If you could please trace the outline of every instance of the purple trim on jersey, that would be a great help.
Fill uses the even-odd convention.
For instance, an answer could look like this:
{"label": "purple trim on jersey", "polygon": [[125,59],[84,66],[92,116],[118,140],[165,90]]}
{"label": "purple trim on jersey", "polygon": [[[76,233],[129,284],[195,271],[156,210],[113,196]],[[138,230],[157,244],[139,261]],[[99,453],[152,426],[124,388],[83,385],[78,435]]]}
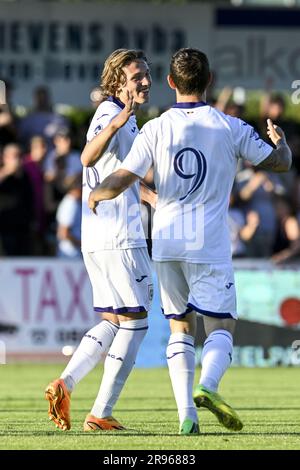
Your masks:
{"label": "purple trim on jersey", "polygon": [[169,344],[167,345],[170,346],[174,344],[178,344],[179,343],[188,345],[192,347],[194,347],[194,345],[187,342],[181,341],[177,341]]}
{"label": "purple trim on jersey", "polygon": [[136,313],[143,312],[147,311],[144,306],[130,307],[115,308],[115,309],[111,306],[109,307],[103,307],[105,308],[98,307],[94,307],[94,311],[99,312],[105,312],[117,314]]}
{"label": "purple trim on jersey", "polygon": [[192,312],[193,310],[188,306],[185,312],[180,314],[164,314],[164,310],[163,308],[161,309],[166,319],[179,319],[183,318],[188,314]]}
{"label": "purple trim on jersey", "polygon": [[120,327],[120,329],[122,329],[132,331],[136,331],[147,330],[148,328],[148,326],[144,327],[138,328],[130,328]]}
{"label": "purple trim on jersey", "polygon": [[108,97],[107,101],[113,102],[118,105],[121,109],[124,109],[125,105],[125,104],[120,101],[120,100],[113,96],[109,96],[111,97]]}
{"label": "purple trim on jersey", "polygon": [[207,106],[207,103],[203,101],[199,101],[201,102],[180,102],[173,105],[172,108],[186,108],[186,109],[199,107],[206,106]]}
{"label": "purple trim on jersey", "polygon": [[221,319],[230,318],[235,318],[229,313],[221,313],[208,311],[197,307],[190,303],[186,304],[191,308],[197,312],[210,317],[217,318],[223,318]]}

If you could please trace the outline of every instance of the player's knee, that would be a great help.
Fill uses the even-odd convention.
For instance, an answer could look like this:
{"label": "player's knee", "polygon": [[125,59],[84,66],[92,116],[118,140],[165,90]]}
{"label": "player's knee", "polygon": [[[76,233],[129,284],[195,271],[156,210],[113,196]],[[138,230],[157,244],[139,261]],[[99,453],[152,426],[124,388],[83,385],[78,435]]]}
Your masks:
{"label": "player's knee", "polygon": [[190,335],[195,337],[197,327],[196,320],[196,314],[192,312],[187,315],[183,318],[179,319],[175,318],[174,319],[170,319],[170,326],[171,332],[172,334],[177,333],[182,333]]}
{"label": "player's knee", "polygon": [[112,313],[106,312],[104,312],[100,314],[102,320],[106,320],[111,322],[117,325],[119,325],[119,320],[117,315]]}
{"label": "player's knee", "polygon": [[119,321],[123,322],[124,321],[139,320],[147,318],[148,315],[146,311],[141,312],[129,313],[118,315],[118,317]]}
{"label": "player's knee", "polygon": [[235,328],[236,324],[236,320],[231,318],[222,319],[205,316],[203,318],[205,332],[208,337],[213,331],[218,330],[223,330],[227,331],[233,335]]}

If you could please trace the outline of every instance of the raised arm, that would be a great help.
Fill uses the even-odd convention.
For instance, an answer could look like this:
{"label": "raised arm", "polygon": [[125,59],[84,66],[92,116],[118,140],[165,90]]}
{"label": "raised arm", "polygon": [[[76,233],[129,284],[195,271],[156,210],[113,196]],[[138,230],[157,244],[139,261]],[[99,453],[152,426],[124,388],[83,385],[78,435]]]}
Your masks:
{"label": "raised arm", "polygon": [[275,172],[287,172],[291,168],[292,160],[292,154],[290,149],[286,141],[285,135],[282,129],[278,126],[274,125],[270,119],[267,120],[268,126],[268,135],[271,140],[276,147],[267,158],[260,163],[256,168],[259,168],[263,170],[267,170]]}
{"label": "raised arm", "polygon": [[135,104],[132,95],[131,97],[127,91],[127,103],[123,109],[102,131],[89,142],[85,146],[81,155],[81,162],[84,167],[89,167],[94,166],[97,162],[103,155],[107,149],[113,137],[121,127],[123,127],[133,113],[135,109]]}
{"label": "raised arm", "polygon": [[100,201],[113,199],[123,192],[136,181],[139,177],[127,170],[119,169],[104,179],[102,183],[96,186],[94,190],[92,190],[89,196],[88,204],[90,209],[96,214],[96,208]]}

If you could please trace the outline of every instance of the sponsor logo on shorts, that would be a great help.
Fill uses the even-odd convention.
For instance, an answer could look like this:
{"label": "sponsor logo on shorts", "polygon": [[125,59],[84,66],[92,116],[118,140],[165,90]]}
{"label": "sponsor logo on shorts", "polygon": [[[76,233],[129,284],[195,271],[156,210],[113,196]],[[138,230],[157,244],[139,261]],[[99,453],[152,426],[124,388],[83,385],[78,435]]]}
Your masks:
{"label": "sponsor logo on shorts", "polygon": [[146,275],[142,275],[141,278],[138,279],[138,277],[136,280],[138,283],[142,282],[142,281],[149,276]]}
{"label": "sponsor logo on shorts", "polygon": [[231,282],[230,282],[226,285],[224,286],[228,289],[229,289],[235,284]]}

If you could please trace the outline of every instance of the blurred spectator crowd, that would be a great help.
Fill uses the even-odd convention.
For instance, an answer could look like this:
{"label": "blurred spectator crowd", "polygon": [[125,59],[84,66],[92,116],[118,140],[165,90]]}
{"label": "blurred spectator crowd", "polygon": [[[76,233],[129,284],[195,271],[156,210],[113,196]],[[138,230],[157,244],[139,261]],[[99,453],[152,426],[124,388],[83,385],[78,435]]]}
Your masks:
{"label": "blurred spectator crowd", "polygon": [[[252,126],[259,136],[272,145],[267,135],[267,119],[269,118],[284,130],[289,145],[292,151],[293,157],[292,169],[287,173],[273,173],[262,171],[245,162],[239,161],[238,169],[229,204],[229,224],[233,257],[267,258],[278,264],[300,260],[300,124],[285,118],[286,103],[283,95],[271,93],[268,89],[261,97],[260,110],[256,120],[252,122],[246,121]],[[229,88],[224,88],[213,105],[227,114],[244,119],[245,110],[243,105],[232,100],[233,91]]]}
{"label": "blurred spectator crowd", "polygon": [[73,147],[73,135],[70,122],[64,117],[53,111],[48,88],[38,87],[34,92],[33,108],[25,117],[17,118],[10,104],[10,90],[7,86],[6,95],[6,104],[0,107],[0,143],[1,147],[0,168],[0,255],[5,256],[57,256],[80,257],[81,191],[81,172],[80,151]]}
{"label": "blurred spectator crowd", "polygon": [[[80,160],[80,149],[84,144],[84,138],[78,144],[78,133],[84,137],[90,122],[86,123],[85,129],[75,130],[66,118],[54,112],[48,89],[41,86],[34,91],[32,110],[22,118],[16,116],[10,102],[10,91],[8,86],[5,105],[0,106],[0,256],[57,256],[75,258],[80,256],[81,182],[82,167]],[[285,118],[285,101],[283,96],[266,92],[262,99],[260,112],[255,122],[249,122],[263,139],[269,142],[266,132],[266,118],[270,118],[284,130],[293,153],[293,168],[288,174],[266,173],[240,161],[230,201],[229,219],[233,257],[270,258],[275,264],[300,259],[300,125]],[[215,100],[208,97],[209,102],[220,110],[233,116],[244,118],[244,105],[233,100],[233,90],[225,87]],[[93,102],[96,107],[101,100],[101,95],[97,96]],[[148,118],[153,116],[153,109],[150,108]],[[77,138],[76,149],[73,139]]]}

